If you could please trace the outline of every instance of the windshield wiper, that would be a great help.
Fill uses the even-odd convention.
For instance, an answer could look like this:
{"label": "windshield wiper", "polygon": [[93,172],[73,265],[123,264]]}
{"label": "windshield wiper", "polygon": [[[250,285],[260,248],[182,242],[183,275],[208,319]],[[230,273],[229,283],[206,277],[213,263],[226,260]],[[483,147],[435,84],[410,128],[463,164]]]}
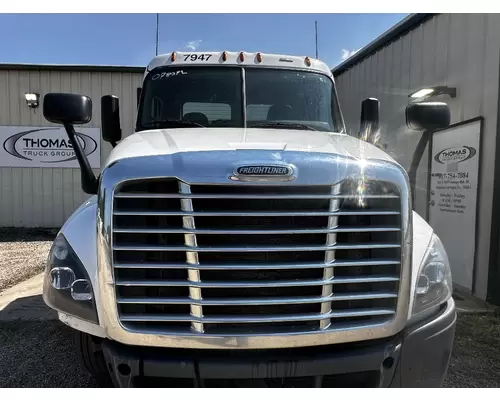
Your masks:
{"label": "windshield wiper", "polygon": [[169,119],[164,119],[160,120],[156,120],[143,125],[143,126],[148,127],[169,126],[190,126],[201,127],[205,128],[205,126],[196,122],[191,121],[187,120]]}
{"label": "windshield wiper", "polygon": [[271,122],[265,122],[261,123],[252,123],[248,124],[248,127],[260,127],[264,128],[268,127],[273,128],[294,129],[301,129],[306,130],[317,131],[317,129],[305,124],[293,123]]}

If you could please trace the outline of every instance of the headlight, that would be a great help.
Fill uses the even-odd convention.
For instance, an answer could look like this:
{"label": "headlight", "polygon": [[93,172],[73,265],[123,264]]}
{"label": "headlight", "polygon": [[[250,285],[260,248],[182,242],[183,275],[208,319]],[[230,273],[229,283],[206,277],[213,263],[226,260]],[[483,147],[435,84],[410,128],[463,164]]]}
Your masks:
{"label": "headlight", "polygon": [[438,236],[433,234],[430,243],[419,270],[412,313],[412,317],[420,315],[426,311],[447,301],[452,296],[452,280],[449,262],[446,252],[442,243]]}
{"label": "headlight", "polygon": [[75,252],[69,244],[63,234],[59,234],[54,241],[50,250],[44,277],[44,284],[43,297],[45,302],[52,308],[61,312],[69,314],[94,323],[98,323],[98,319],[95,304],[92,285],[86,270]]}

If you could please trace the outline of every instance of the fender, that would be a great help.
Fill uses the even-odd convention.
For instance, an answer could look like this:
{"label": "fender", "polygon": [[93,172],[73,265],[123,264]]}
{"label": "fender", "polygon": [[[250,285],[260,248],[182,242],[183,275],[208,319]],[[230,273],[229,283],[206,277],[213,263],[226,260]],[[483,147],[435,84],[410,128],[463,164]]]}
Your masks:
{"label": "fender", "polygon": [[[63,233],[84,266],[90,278],[94,293],[98,317],[104,312],[101,308],[98,273],[96,230],[97,202],[97,195],[93,195],[86,201],[79,206],[67,220],[59,232]],[[105,337],[105,327],[101,325],[99,326],[80,319],[74,316],[59,312],[58,315],[61,321],[75,329],[89,333],[101,337]]]}

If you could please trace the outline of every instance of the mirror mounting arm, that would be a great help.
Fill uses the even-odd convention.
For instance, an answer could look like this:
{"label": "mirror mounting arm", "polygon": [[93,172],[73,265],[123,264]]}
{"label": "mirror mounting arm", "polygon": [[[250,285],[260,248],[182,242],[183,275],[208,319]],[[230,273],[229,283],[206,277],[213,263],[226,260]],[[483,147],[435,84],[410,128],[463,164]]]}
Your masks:
{"label": "mirror mounting arm", "polygon": [[81,182],[82,188],[86,194],[97,194],[98,186],[98,182],[91,167],[87,157],[85,155],[77,139],[77,136],[73,125],[68,123],[64,123],[63,125],[69,138],[71,142],[77,159],[80,166],[81,172]]}
{"label": "mirror mounting arm", "polygon": [[429,142],[430,137],[433,131],[430,130],[424,130],[422,133],[413,155],[408,174],[410,183],[411,195],[411,199],[413,204],[415,202],[416,190],[417,170],[423,156],[426,147]]}

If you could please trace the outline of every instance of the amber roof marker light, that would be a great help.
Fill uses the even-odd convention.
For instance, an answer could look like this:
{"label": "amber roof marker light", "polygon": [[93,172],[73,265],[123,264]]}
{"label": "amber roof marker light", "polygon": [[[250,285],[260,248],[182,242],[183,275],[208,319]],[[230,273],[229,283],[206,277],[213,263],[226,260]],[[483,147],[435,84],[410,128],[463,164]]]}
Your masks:
{"label": "amber roof marker light", "polygon": [[305,57],[305,62],[307,66],[311,66],[311,59],[309,57]]}
{"label": "amber roof marker light", "polygon": [[173,63],[176,59],[176,53],[174,52],[172,52],[171,56],[171,60]]}
{"label": "amber roof marker light", "polygon": [[224,51],[222,54],[222,59],[224,62],[227,61],[228,55],[227,51]]}
{"label": "amber roof marker light", "polygon": [[261,63],[263,58],[261,53],[259,51],[256,56],[257,62]]}

